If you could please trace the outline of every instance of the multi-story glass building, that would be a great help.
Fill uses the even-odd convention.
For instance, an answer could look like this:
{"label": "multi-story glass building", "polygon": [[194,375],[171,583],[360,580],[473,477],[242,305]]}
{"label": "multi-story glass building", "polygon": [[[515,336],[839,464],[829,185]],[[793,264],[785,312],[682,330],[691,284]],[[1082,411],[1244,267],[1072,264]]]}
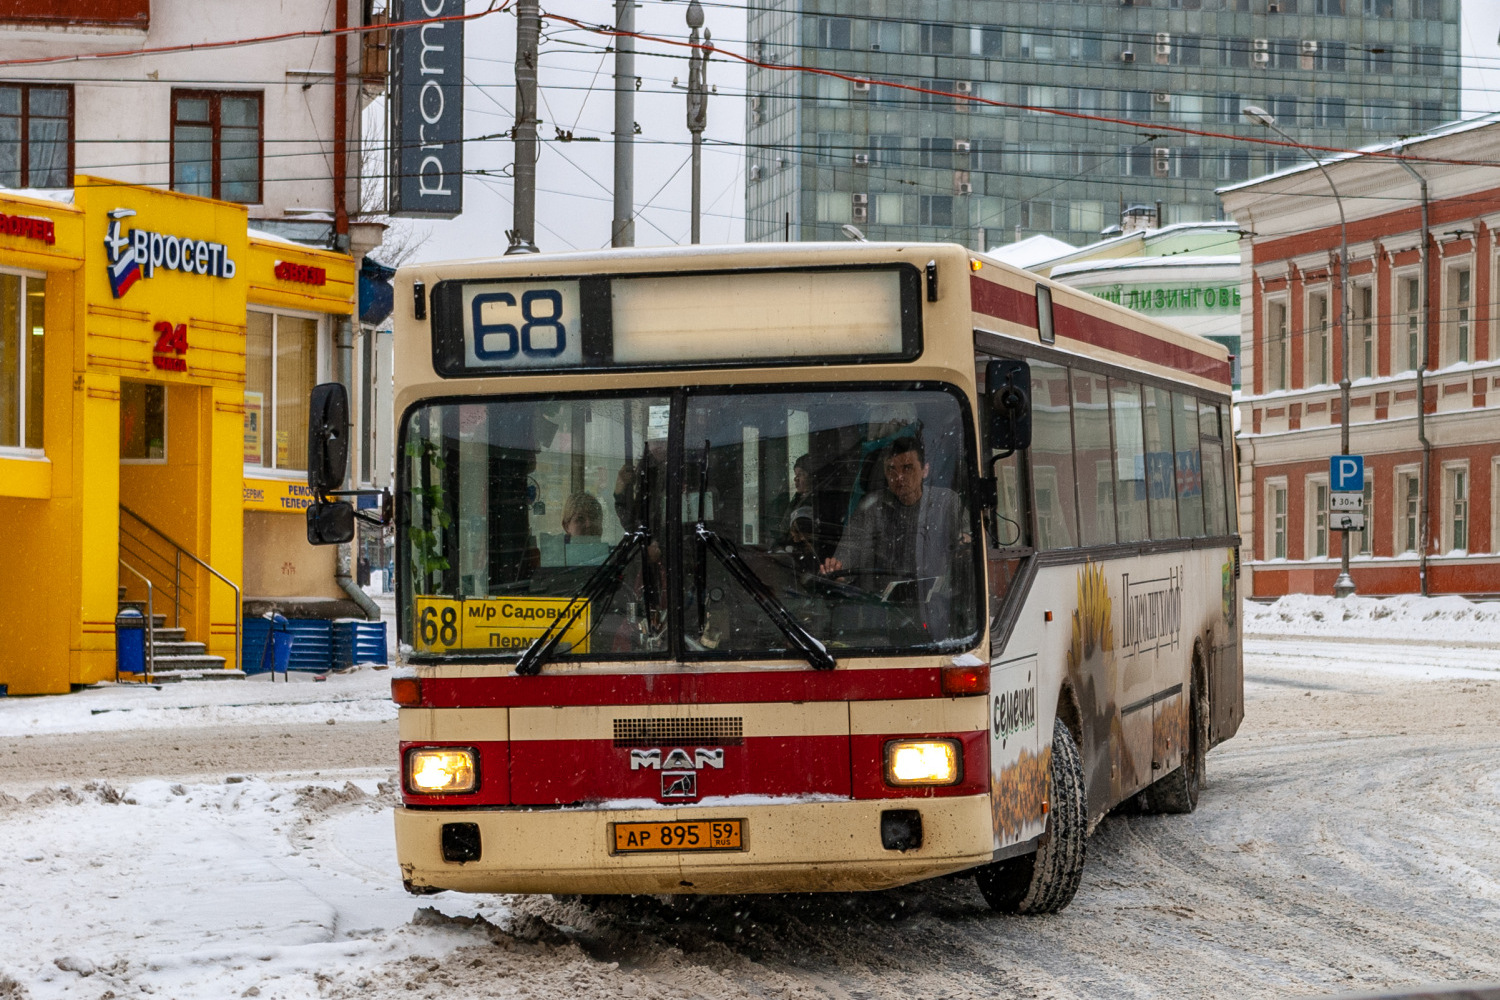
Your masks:
{"label": "multi-story glass building", "polygon": [[[776,68],[749,68],[747,237],[754,240],[839,238],[841,224],[855,224],[873,239],[949,239],[980,248],[1043,232],[1078,244],[1094,240],[1129,205],[1162,206],[1157,225],[1221,218],[1214,188],[1302,162],[1299,150],[1236,141],[1233,137],[1275,138],[1240,116],[1244,104],[1263,106],[1290,133],[1311,144],[1347,149],[1424,131],[1459,114],[1459,0],[928,0],[751,0],[748,21],[749,54],[766,63],[827,68],[858,78],[858,82]],[[945,97],[881,87],[877,80],[897,81],[964,97]],[[1057,109],[1130,121],[1130,126],[1056,115],[1034,109]],[[1163,125],[1185,126],[1230,137],[1187,136],[1162,130]]]}

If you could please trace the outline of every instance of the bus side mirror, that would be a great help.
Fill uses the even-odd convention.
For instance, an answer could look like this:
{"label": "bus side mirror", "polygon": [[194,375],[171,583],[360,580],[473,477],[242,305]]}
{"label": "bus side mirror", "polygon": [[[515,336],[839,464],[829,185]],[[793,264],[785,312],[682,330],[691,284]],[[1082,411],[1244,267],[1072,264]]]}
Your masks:
{"label": "bus side mirror", "polygon": [[997,359],[989,362],[986,371],[986,388],[989,404],[988,430],[989,446],[992,451],[1012,452],[1028,448],[1031,441],[1030,369],[1027,361],[1011,359]]}
{"label": "bus side mirror", "polygon": [[310,545],[344,544],[353,540],[355,529],[354,505],[346,501],[315,501],[306,510],[307,538]]}
{"label": "bus side mirror", "polygon": [[328,491],[340,489],[346,476],[349,446],[349,403],[346,389],[341,383],[323,383],[314,387],[311,397],[308,430],[308,484],[315,498],[321,500]]}

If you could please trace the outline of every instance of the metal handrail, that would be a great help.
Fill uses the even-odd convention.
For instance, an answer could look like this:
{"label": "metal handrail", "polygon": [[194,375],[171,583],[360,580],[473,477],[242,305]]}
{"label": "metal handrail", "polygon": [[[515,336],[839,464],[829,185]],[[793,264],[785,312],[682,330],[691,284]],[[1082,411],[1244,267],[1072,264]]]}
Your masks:
{"label": "metal handrail", "polygon": [[173,627],[181,627],[181,612],[185,604],[191,614],[196,606],[190,577],[185,584],[181,577],[181,560],[180,551],[174,547],[175,558],[171,560],[153,549],[147,539],[128,530],[123,524],[120,530],[120,550],[142,562],[146,569],[164,579],[170,574],[174,577],[171,595],[173,606]]}
{"label": "metal handrail", "polygon": [[[123,560],[119,560],[119,566],[133,573],[145,583],[147,588],[147,604],[145,645],[146,659],[146,679],[149,683],[154,675],[154,621],[153,586],[149,578]],[[118,650],[116,656],[116,681],[119,681]]]}
{"label": "metal handrail", "polygon": [[119,504],[120,509],[144,525],[174,547],[177,551],[180,566],[180,557],[184,555],[230,587],[235,592],[235,670],[243,669],[242,641],[243,637],[242,620],[243,603],[241,588],[209,564],[195,555],[147,520],[123,504]]}

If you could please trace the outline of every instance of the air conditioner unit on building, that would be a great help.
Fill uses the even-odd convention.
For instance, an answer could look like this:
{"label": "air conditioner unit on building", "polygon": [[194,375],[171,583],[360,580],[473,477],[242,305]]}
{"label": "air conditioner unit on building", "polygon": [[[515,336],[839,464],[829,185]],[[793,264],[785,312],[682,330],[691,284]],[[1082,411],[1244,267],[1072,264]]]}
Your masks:
{"label": "air conditioner unit on building", "polygon": [[955,152],[969,152],[971,148],[971,141],[964,139],[957,139],[954,143],[954,148]]}
{"label": "air conditioner unit on building", "polygon": [[1170,171],[1170,165],[1171,149],[1163,147],[1153,148],[1153,176],[1160,178],[1168,177]]}
{"label": "air conditioner unit on building", "polygon": [[961,182],[956,185],[955,188],[956,193],[960,195],[967,195],[972,193],[972,184],[969,182]]}
{"label": "air conditioner unit on building", "polygon": [[1252,50],[1257,51],[1269,51],[1269,40],[1262,38],[1252,39]]}
{"label": "air conditioner unit on building", "polygon": [[1160,105],[1170,105],[1172,98],[1171,93],[1158,91],[1153,93],[1153,103]]}
{"label": "air conditioner unit on building", "polygon": [[868,93],[871,89],[871,83],[867,80],[854,80],[852,90],[857,93]]}
{"label": "air conditioner unit on building", "polygon": [[870,157],[868,153],[855,153],[853,162],[857,166],[868,166],[870,162]]}
{"label": "air conditioner unit on building", "polygon": [[761,167],[757,165],[750,166],[748,176],[751,181],[758,181],[761,176]]}
{"label": "air conditioner unit on building", "polygon": [[852,204],[856,207],[867,206],[869,197],[867,193],[855,192],[851,194]]}
{"label": "air conditioner unit on building", "polygon": [[1156,32],[1154,38],[1156,45],[1166,45],[1171,43],[1171,35],[1167,32]]}
{"label": "air conditioner unit on building", "polygon": [[1282,8],[1280,3],[1275,0],[1271,0],[1267,6],[1267,13],[1280,13]]}
{"label": "air conditioner unit on building", "polygon": [[1135,54],[1132,50],[1126,49],[1121,52],[1120,56],[1120,60],[1125,63],[1133,63],[1135,60]]}
{"label": "air conditioner unit on building", "polygon": [[956,93],[965,94],[971,94],[973,90],[973,85],[972,81],[966,80],[959,80],[955,82],[954,88]]}
{"label": "air conditioner unit on building", "polygon": [[1252,62],[1258,66],[1266,66],[1269,62],[1269,52],[1252,52]]}
{"label": "air conditioner unit on building", "polygon": [[865,206],[855,206],[852,210],[851,217],[853,223],[864,223],[868,222],[868,208]]}
{"label": "air conditioner unit on building", "polygon": [[752,110],[750,114],[751,125],[757,125],[762,123],[762,113],[756,110]]}
{"label": "air conditioner unit on building", "polygon": [[1315,54],[1318,50],[1318,42],[1315,40],[1308,39],[1300,41],[1300,51],[1302,54],[1309,55]]}

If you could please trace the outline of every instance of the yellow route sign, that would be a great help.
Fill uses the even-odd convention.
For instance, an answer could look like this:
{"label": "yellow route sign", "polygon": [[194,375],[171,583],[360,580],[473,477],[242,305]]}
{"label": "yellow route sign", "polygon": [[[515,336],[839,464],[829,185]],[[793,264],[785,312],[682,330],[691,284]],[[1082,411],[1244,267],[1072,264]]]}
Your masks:
{"label": "yellow route sign", "polygon": [[[516,652],[532,644],[566,610],[568,598],[521,597],[453,598],[418,595],[416,599],[416,650],[429,653],[490,651]],[[560,639],[559,650],[587,654],[591,619],[591,609],[585,604],[581,613]]]}

